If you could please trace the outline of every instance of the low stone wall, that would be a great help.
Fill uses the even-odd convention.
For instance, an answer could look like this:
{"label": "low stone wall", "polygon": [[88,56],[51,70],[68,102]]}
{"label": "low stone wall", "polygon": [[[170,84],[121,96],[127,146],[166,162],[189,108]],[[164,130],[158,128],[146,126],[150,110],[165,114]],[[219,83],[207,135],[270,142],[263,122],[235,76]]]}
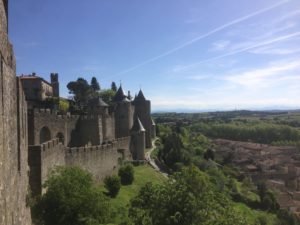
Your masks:
{"label": "low stone wall", "polygon": [[42,185],[47,179],[50,172],[57,166],[62,166],[66,165],[73,166],[78,166],[90,172],[96,181],[101,182],[105,176],[110,175],[116,172],[121,161],[131,159],[131,155],[129,151],[129,147],[130,137],[125,137],[123,138],[117,139],[105,145],[69,148],[59,143],[59,139],[54,139],[48,142],[46,142],[40,145],[29,146],[29,151],[28,158],[30,170],[29,182],[33,195],[38,195],[43,193]]}
{"label": "low stone wall", "polygon": [[129,159],[130,155],[129,150],[129,142],[130,138],[128,137],[117,139],[109,143],[104,145],[94,146],[81,147],[67,148],[66,155],[66,165],[79,166],[84,169],[90,172],[93,176],[95,180],[99,182],[103,180],[105,176],[110,175],[117,171],[119,163],[123,160]]}
{"label": "low stone wall", "polygon": [[31,187],[31,190],[34,195],[42,193],[42,185],[46,180],[51,170],[57,166],[65,165],[65,147],[60,143],[58,139],[54,139],[50,141],[39,145],[33,146],[29,146],[29,151],[28,158],[30,170],[29,182]]}

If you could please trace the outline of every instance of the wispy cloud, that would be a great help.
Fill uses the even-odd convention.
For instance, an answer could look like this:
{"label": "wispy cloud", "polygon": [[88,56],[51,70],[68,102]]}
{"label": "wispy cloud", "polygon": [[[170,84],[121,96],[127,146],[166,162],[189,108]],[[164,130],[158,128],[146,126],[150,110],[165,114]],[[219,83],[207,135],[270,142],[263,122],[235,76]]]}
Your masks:
{"label": "wispy cloud", "polygon": [[125,74],[157,60],[161,58],[165,57],[174,53],[203,39],[214,34],[232,26],[242,22],[251,18],[259,15],[290,2],[290,0],[284,0],[265,8],[256,11],[249,14],[236,19],[211,30],[204,34],[198,36],[174,48],[160,54],[154,57],[144,61],[132,67],[122,71],[109,77],[110,78]]}
{"label": "wispy cloud", "polygon": [[183,72],[181,71],[185,70],[201,65],[201,64],[213,61],[224,58],[230,56],[238,54],[244,52],[246,52],[253,49],[264,46],[279,42],[283,41],[296,37],[300,36],[300,31],[299,31],[297,32],[296,32],[285,35],[271,39],[263,41],[259,43],[253,44],[251,46],[251,44],[243,48],[237,49],[239,50],[232,51],[213,57],[200,61],[199,62],[183,66],[180,67],[180,71],[179,69],[178,72]]}
{"label": "wispy cloud", "polygon": [[300,53],[300,48],[295,48],[289,47],[283,48],[277,48],[273,46],[267,46],[265,47],[257,48],[250,51],[252,53],[257,54],[261,54],[278,55],[289,55],[293,54]]}
{"label": "wispy cloud", "polygon": [[292,76],[287,73],[293,71],[300,68],[300,62],[298,59],[297,61],[277,63],[274,62],[270,65],[264,68],[258,69],[253,69],[248,71],[242,72],[237,75],[231,75],[223,77],[222,79],[251,89],[255,89],[264,87],[268,87],[270,84],[274,84],[276,82],[280,82],[290,80],[298,80],[300,77],[298,76]]}

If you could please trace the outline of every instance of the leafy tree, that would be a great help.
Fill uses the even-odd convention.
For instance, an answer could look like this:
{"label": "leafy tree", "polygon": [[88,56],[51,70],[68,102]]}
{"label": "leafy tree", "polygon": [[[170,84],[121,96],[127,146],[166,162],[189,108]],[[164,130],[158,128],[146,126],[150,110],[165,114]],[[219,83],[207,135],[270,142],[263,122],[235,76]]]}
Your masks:
{"label": "leafy tree", "polygon": [[110,206],[107,197],[102,194],[101,190],[94,185],[91,174],[77,167],[60,167],[53,171],[47,181],[45,182],[44,187],[47,191],[37,202],[34,208],[37,217],[40,221],[39,224],[52,225],[54,224],[59,225],[82,225],[106,223],[110,218]]}
{"label": "leafy tree", "polygon": [[61,98],[59,100],[59,110],[62,112],[67,112],[68,111],[70,106],[69,101]]}
{"label": "leafy tree", "polygon": [[100,91],[100,87],[99,82],[98,82],[96,77],[92,77],[91,82],[91,88],[92,88],[94,92]]}
{"label": "leafy tree", "polygon": [[114,198],[115,197],[116,197],[121,187],[121,185],[120,178],[118,176],[114,175],[113,176],[109,176],[105,177],[104,182],[105,187],[108,191],[109,195]]}
{"label": "leafy tree", "polygon": [[121,183],[124,185],[128,185],[133,183],[134,177],[134,169],[132,165],[130,164],[126,164],[126,165],[121,167],[118,172],[118,176],[119,175],[121,179]]}
{"label": "leafy tree", "polygon": [[185,149],[184,142],[182,135],[179,134],[174,131],[163,138],[162,137],[163,146],[159,150],[158,156],[168,167],[173,169],[175,171],[177,166],[174,166],[179,163],[183,164],[188,165],[191,160],[190,156],[187,150]]}
{"label": "leafy tree", "polygon": [[212,149],[208,149],[208,151],[207,149],[204,155],[204,158],[207,160],[214,160],[215,156],[214,151]]}
{"label": "leafy tree", "polygon": [[104,89],[106,90],[101,90],[99,94],[99,96],[103,99],[104,103],[105,101],[106,103],[111,105],[113,101],[113,99],[116,93],[114,93],[116,92],[110,89]]}
{"label": "leafy tree", "polygon": [[226,225],[237,224],[235,225],[248,224],[234,209],[231,204],[229,199],[225,195],[220,192],[215,191],[206,174],[195,167],[190,167],[182,169],[182,171],[174,174],[166,183],[159,185],[154,185],[149,183],[142,187],[139,193],[131,202],[129,212],[129,216],[135,224],[150,225],[210,225],[208,224]]}
{"label": "leafy tree", "polygon": [[117,91],[117,86],[115,82],[112,82],[111,86],[111,90],[115,92]]}
{"label": "leafy tree", "polygon": [[92,98],[93,94],[93,91],[87,81],[83,78],[78,78],[77,81],[72,81],[67,84],[67,88],[69,89],[70,94],[73,94],[74,96],[74,100],[79,107],[81,108],[86,105],[89,99]]}

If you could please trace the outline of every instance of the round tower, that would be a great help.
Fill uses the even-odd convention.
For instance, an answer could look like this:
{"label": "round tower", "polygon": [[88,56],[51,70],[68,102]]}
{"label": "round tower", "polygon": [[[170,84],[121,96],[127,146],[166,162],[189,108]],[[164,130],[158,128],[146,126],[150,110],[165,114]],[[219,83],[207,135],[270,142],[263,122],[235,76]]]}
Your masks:
{"label": "round tower", "polygon": [[135,118],[138,117],[144,126],[145,127],[146,143],[146,148],[148,148],[152,147],[151,139],[152,135],[152,128],[151,109],[151,102],[145,98],[143,93],[141,89],[138,94],[135,98],[133,102],[135,109]]}
{"label": "round tower", "polygon": [[122,86],[120,86],[116,94],[113,99],[115,104],[115,134],[116,138],[125,137],[130,136],[130,129],[132,128],[133,122],[134,109],[132,103],[127,97],[124,92],[122,88]]}
{"label": "round tower", "polygon": [[142,123],[138,117],[136,117],[134,121],[134,123],[131,130],[130,150],[134,160],[143,160],[145,159],[145,155],[144,154],[146,146],[145,139],[145,129],[142,124]]}

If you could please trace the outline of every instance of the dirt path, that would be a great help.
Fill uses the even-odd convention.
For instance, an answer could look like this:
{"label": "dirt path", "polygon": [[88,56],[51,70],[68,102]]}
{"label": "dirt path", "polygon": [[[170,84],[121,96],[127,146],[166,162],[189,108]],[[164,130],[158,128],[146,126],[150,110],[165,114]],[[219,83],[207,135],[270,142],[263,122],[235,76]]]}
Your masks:
{"label": "dirt path", "polygon": [[168,178],[168,174],[158,166],[153,158],[151,158],[151,153],[155,150],[156,146],[155,145],[155,141],[159,138],[157,138],[152,141],[152,146],[153,146],[150,150],[145,153],[145,158],[148,163],[156,170],[161,173],[164,177]]}

